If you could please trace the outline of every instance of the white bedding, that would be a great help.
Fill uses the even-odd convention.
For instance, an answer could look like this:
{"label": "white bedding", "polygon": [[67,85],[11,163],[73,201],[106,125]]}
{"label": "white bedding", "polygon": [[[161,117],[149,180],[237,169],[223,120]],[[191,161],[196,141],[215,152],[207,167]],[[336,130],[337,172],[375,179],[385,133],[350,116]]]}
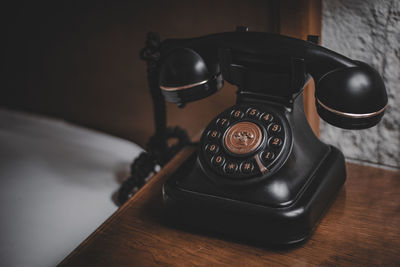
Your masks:
{"label": "white bedding", "polygon": [[127,173],[131,161],[141,152],[141,148],[128,141],[73,125],[62,121],[8,110],[0,110],[0,266],[54,266],[65,257],[118,208],[112,201],[112,194],[119,188],[118,177]]}

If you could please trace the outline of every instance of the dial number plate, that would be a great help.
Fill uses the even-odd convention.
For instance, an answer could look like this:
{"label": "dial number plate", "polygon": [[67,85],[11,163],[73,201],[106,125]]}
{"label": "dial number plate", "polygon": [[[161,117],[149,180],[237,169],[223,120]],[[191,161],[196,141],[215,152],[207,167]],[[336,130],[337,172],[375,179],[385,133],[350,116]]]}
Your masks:
{"label": "dial number plate", "polygon": [[286,148],[291,145],[290,134],[290,127],[285,117],[281,115],[279,111],[264,105],[249,105],[244,104],[237,105],[223,112],[218,116],[209,124],[204,132],[201,140],[202,150],[200,153],[200,161],[209,169],[219,177],[237,181],[250,180],[254,178],[267,176],[282,165],[283,159],[287,158],[289,149]]}
{"label": "dial number plate", "polygon": [[247,154],[252,152],[258,148],[262,140],[263,136],[262,132],[259,126],[252,122],[247,121],[243,121],[235,124],[227,130],[224,140],[225,146],[228,150],[234,154]]}

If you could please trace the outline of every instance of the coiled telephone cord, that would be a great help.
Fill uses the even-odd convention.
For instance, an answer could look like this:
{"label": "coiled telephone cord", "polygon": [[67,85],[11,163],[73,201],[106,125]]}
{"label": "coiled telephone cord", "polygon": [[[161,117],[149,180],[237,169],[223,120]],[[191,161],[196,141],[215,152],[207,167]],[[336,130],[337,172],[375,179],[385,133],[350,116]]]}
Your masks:
{"label": "coiled telephone cord", "polygon": [[[144,47],[140,54],[141,59],[147,62],[147,79],[153,103],[155,126],[155,134],[151,137],[146,145],[146,151],[142,152],[133,162],[130,167],[130,175],[122,184],[118,192],[117,199],[120,205],[126,202],[134,193],[135,189],[138,190],[146,183],[146,179],[149,177],[150,173],[155,172],[156,165],[163,166],[171,160],[182,148],[190,143],[189,137],[186,131],[178,127],[171,128],[166,126],[166,106],[164,97],[161,93],[158,83],[158,64],[160,55],[159,51],[161,44],[158,34],[149,32],[147,36],[145,49]],[[170,146],[167,144],[170,139],[176,139],[176,143]]]}
{"label": "coiled telephone cord", "polygon": [[133,162],[130,167],[130,175],[122,184],[118,192],[118,201],[120,205],[126,202],[129,198],[133,196],[134,192],[144,186],[149,175],[155,172],[155,167],[158,165],[162,167],[172,159],[182,148],[190,143],[190,140],[185,130],[184,130],[179,127],[172,128],[168,127],[166,133],[167,140],[176,138],[178,142],[164,150],[160,150],[157,146],[158,141],[156,136],[151,137],[146,147],[146,151],[142,152]]}

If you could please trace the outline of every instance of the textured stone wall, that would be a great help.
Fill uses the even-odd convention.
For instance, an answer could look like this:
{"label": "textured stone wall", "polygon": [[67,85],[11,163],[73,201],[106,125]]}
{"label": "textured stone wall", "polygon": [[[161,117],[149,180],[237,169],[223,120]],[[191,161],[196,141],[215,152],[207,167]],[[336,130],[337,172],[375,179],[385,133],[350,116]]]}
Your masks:
{"label": "textured stone wall", "polygon": [[347,159],[369,163],[373,163],[382,166],[400,168],[400,0],[323,0],[322,45],[343,54],[351,58],[367,62],[377,69],[382,76],[386,86],[389,98],[389,107],[381,123],[374,127],[366,130],[350,131],[336,128],[323,121],[321,123],[321,139],[340,148],[344,153]]}

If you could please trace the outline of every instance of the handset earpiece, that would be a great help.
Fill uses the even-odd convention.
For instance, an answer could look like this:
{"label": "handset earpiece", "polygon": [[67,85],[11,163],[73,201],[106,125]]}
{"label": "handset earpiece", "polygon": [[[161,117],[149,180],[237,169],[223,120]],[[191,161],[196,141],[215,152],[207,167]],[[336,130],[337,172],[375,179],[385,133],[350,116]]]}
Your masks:
{"label": "handset earpiece", "polygon": [[163,60],[160,70],[160,79],[159,83],[161,90],[167,101],[178,104],[182,104],[204,98],[218,91],[223,85],[223,80],[220,73],[212,73],[206,63],[200,55],[192,49],[179,47],[172,50]]}
{"label": "handset earpiece", "polygon": [[[229,32],[190,39],[172,39],[164,42],[165,47],[160,66],[160,88],[167,101],[179,104],[197,100],[208,96],[218,91],[223,86],[222,69],[226,80],[238,86],[241,92],[248,95],[268,97],[276,101],[278,95],[290,104],[294,95],[298,95],[301,85],[295,88],[284,81],[286,76],[282,75],[269,76],[265,74],[272,70],[268,65],[279,65],[273,59],[283,60],[288,58],[304,60],[304,72],[311,74],[316,82],[316,104],[317,110],[322,119],[335,126],[348,129],[365,129],[376,125],[381,119],[387,106],[388,101],[385,86],[379,74],[367,64],[350,59],[323,47],[305,41],[283,36],[253,32]],[[279,69],[278,74],[286,74],[285,70]],[[276,82],[277,77],[282,77]],[[231,78],[235,76],[236,80]]]}
{"label": "handset earpiece", "polygon": [[346,67],[335,69],[327,73],[317,81],[315,94],[317,111],[321,118],[333,125],[341,128],[350,129],[365,129],[375,126],[381,119],[387,106],[388,101],[385,86],[379,74],[370,66],[362,62],[354,61],[357,64],[353,67]]}

